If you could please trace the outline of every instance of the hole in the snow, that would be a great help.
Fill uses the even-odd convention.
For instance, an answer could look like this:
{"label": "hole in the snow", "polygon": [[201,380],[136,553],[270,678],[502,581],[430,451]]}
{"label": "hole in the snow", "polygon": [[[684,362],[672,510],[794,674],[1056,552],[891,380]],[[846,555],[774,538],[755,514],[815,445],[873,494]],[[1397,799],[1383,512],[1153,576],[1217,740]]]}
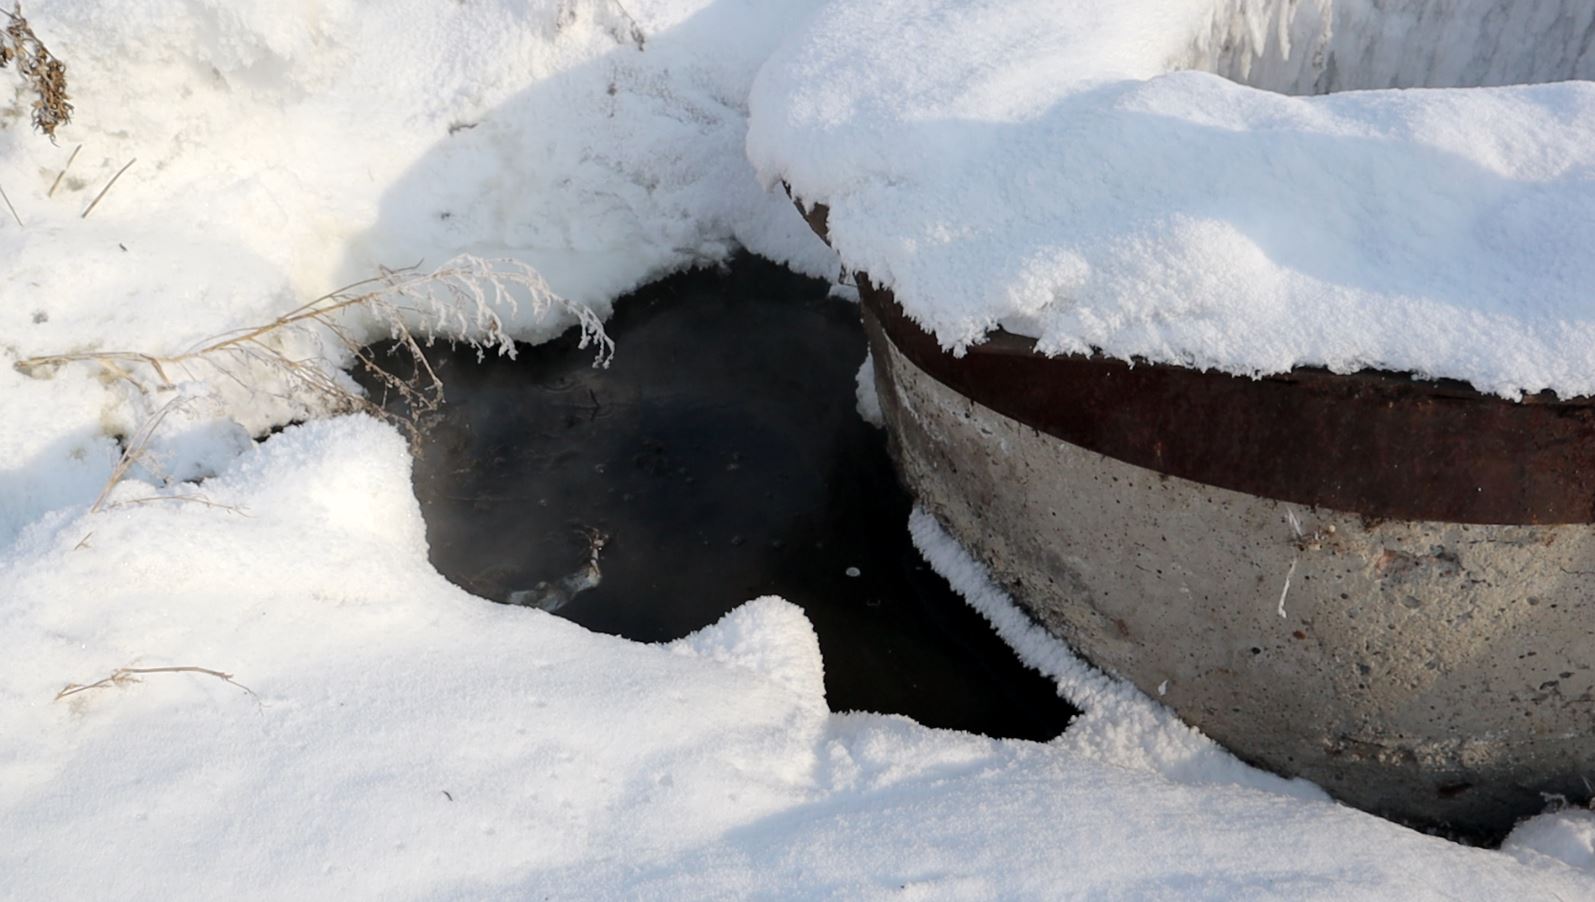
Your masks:
{"label": "hole in the snow", "polygon": [[1595,3],[1583,0],[1219,0],[1211,32],[1198,39],[1191,66],[1264,90],[1299,96],[1360,89],[1473,87],[1595,79]]}
{"label": "hole in the snow", "polygon": [[[906,530],[910,501],[894,476],[882,434],[855,412],[855,377],[866,346],[856,306],[827,297],[827,286],[756,258],[741,257],[726,271],[672,276],[621,301],[607,329],[620,349],[610,369],[593,369],[591,352],[566,339],[479,365],[470,350],[434,355],[448,398],[414,471],[434,563],[450,579],[487,599],[533,601],[591,629],[644,641],[672,640],[707,625],[748,599],[774,593],[805,608],[819,635],[831,708],[905,714],[924,724],[1008,737],[1049,739],[1075,714],[1049,681],[1022,666],[986,623],[921,560]],[[594,586],[584,573],[597,541],[601,579]]]}

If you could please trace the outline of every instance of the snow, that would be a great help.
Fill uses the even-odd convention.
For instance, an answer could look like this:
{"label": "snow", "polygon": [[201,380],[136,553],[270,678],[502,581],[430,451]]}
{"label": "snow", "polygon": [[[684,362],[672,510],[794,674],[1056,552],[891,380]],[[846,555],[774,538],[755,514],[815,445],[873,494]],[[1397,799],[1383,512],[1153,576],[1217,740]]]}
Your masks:
{"label": "snow", "polygon": [[[63,0],[26,10],[41,39],[67,64],[77,119],[53,144],[26,130],[25,97],[0,116],[0,183],[26,227],[0,217],[0,418],[14,427],[0,432],[0,548],[36,516],[62,505],[93,501],[116,459],[105,436],[131,433],[160,406],[89,364],[60,369],[50,381],[28,380],[12,365],[31,356],[97,351],[175,354],[236,328],[264,323],[331,289],[403,266],[429,271],[464,253],[529,263],[565,298],[602,316],[617,295],[675,269],[720,262],[741,246],[820,275],[837,271],[832,255],[791,213],[789,202],[763,192],[743,154],[747,86],[772,45],[815,5],[797,0],[766,8],[743,2],[448,3],[396,0],[379,6],[336,0],[307,5],[200,0],[145,0],[108,7],[96,0]],[[325,411],[264,373],[250,371],[248,389],[204,369],[172,375],[209,382],[209,414],[256,432]],[[534,342],[561,332],[574,321],[567,307],[525,304],[502,312],[513,337]],[[286,357],[344,365],[348,354],[305,334],[281,348]],[[136,160],[86,220],[80,214],[128,160]],[[383,336],[381,323],[350,323],[356,335]],[[189,462],[168,457],[165,468],[181,473]],[[132,366],[132,375],[148,388],[152,374]]]}
{"label": "snow", "polygon": [[[1394,11],[1366,2],[1227,0],[837,0],[774,53],[753,86],[748,152],[767,184],[786,181],[803,201],[829,205],[829,231],[845,265],[892,289],[910,315],[959,353],[998,327],[1037,338],[1045,353],[1089,352],[1257,375],[1316,365],[1343,373],[1369,367],[1461,380],[1511,398],[1548,388],[1564,396],[1595,394],[1595,260],[1581,250],[1595,242],[1595,84],[1585,82],[1459,89],[1450,86],[1595,77],[1595,8],[1581,0],[1422,2]],[[1449,87],[1289,96],[1291,90],[1392,85]],[[1228,73],[1262,86],[1239,84],[1203,69]]]}
{"label": "snow", "polygon": [[1576,809],[1565,809],[1558,811],[1552,811],[1524,821],[1511,833],[1503,844],[1502,850],[1527,862],[1546,859],[1556,860],[1595,875],[1595,812]]}
{"label": "snow", "polygon": [[[241,322],[259,321],[335,286],[373,275],[378,266],[439,265],[461,253],[515,257],[535,266],[561,295],[594,307],[671,270],[723,260],[739,245],[828,274],[835,266],[782,200],[762,192],[742,154],[746,85],[774,42],[814,4],[794,0],[767,14],[746,3],[653,2],[630,9],[617,3],[389,2],[377,8],[344,0],[302,5],[195,0],[143,0],[111,9],[95,0],[65,0],[28,11],[37,30],[69,66],[78,119],[53,146],[17,123],[6,132],[7,192],[28,227],[0,230],[21,303],[6,305],[0,330],[23,351],[110,339],[150,352],[172,350]],[[83,304],[52,308],[50,323],[34,327],[29,299],[58,297],[68,286],[85,295]],[[78,216],[117,168],[137,160],[86,221]],[[515,322],[517,336],[535,341],[570,322]],[[83,148],[54,198],[46,193],[78,143]],[[634,24],[646,38],[640,51],[630,34]],[[169,316],[152,316],[149,305],[166,305]]]}
{"label": "snow", "polygon": [[[1332,804],[1316,788],[1250,770],[1135,690],[1089,668],[1025,618],[927,515],[909,525],[926,558],[1084,713],[1053,743],[1002,741],[921,727],[900,717],[830,711],[815,632],[799,609],[777,598],[755,599],[695,635],[661,646],[598,635],[534,608],[493,605],[448,583],[430,565],[404,436],[369,416],[339,416],[269,366],[173,367],[165,385],[135,358],[17,368],[26,357],[93,352],[172,355],[275,318],[338,285],[418,262],[423,273],[470,253],[533,265],[569,303],[490,305],[517,338],[545,339],[651,277],[750,248],[812,273],[835,274],[835,261],[743,159],[748,92],[761,62],[810,18],[855,15],[843,7],[716,0],[269,4],[197,0],[63,1],[26,10],[43,40],[69,65],[78,118],[53,146],[0,110],[0,181],[26,225],[0,220],[0,827],[4,894],[12,898],[729,897],[1255,896],[1586,897],[1595,892],[1582,813],[1560,811],[1527,823],[1503,852],[1463,848]],[[334,376],[350,360],[324,329],[271,336],[270,351]],[[149,429],[147,452],[106,492],[128,437]],[[493,342],[469,296],[458,312],[468,337]],[[86,220],[80,214],[119,167],[138,159]],[[378,317],[341,323],[358,338],[387,334]],[[83,148],[54,196],[48,190],[78,145]]]}
{"label": "snow", "polygon": [[[21,898],[165,898],[176,883],[187,896],[455,895],[476,888],[535,886],[562,868],[627,852],[616,867],[705,841],[733,824],[777,811],[797,798],[794,780],[825,717],[817,645],[803,615],[783,602],[754,603],[669,650],[591,634],[541,612],[486,604],[449,585],[426,565],[423,527],[410,489],[405,444],[387,427],[357,417],[292,427],[204,486],[208,500],[234,508],[128,507],[89,521],[63,516],[33,528],[4,574],[9,653],[2,668],[8,728],[0,802],[12,839],[0,856],[10,892]],[[127,665],[223,667],[254,696],[210,677],[166,674],[50,702],[65,681],[86,682]]]}
{"label": "snow", "polygon": [[884,427],[884,417],[874,377],[874,365],[872,353],[867,353],[855,377],[855,395],[856,409],[863,420],[877,427]]}
{"label": "snow", "polygon": [[[1022,619],[965,553],[919,513],[912,528],[929,558],[1088,714],[1055,743],[1004,742],[920,727],[900,717],[828,713],[817,641],[801,611],[775,598],[752,601],[712,627],[665,647],[600,636],[536,610],[487,604],[448,584],[427,566],[405,443],[386,426],[356,416],[292,427],[248,452],[203,488],[213,506],[141,505],[92,516],[67,511],[30,526],[2,570],[9,653],[0,663],[0,705],[8,712],[0,811],[11,830],[0,863],[17,898],[167,898],[171,891],[234,897],[330,896],[834,896],[1190,895],[1490,897],[1535,893],[1586,896],[1595,882],[1555,860],[1519,860],[1426,837],[1324,801],[1316,789],[1249,771],[1135,691],[1092,672]],[[66,682],[88,683],[120,667],[206,667],[232,676],[164,672],[50,701]]]}

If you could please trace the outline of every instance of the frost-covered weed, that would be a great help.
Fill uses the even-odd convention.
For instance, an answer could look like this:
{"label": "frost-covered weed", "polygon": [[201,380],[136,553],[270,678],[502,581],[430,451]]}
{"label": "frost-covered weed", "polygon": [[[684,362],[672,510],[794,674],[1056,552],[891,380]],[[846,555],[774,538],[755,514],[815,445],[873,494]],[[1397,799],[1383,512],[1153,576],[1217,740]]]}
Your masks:
{"label": "frost-covered weed", "polygon": [[[406,432],[414,448],[444,397],[444,385],[428,360],[427,351],[437,340],[470,344],[482,359],[490,352],[513,358],[516,349],[500,314],[530,303],[540,319],[563,311],[580,329],[580,347],[595,347],[595,365],[606,366],[615,349],[595,311],[555,294],[536,270],[521,262],[462,255],[433,271],[394,270],[321,296],[267,323],[212,336],[181,353],[163,356],[131,350],[72,353],[34,357],[16,363],[17,370],[42,379],[61,366],[84,362],[98,365],[106,377],[132,386],[131,400],[148,408],[156,398],[188,386],[226,387],[247,402],[269,396],[281,406],[310,416],[361,412],[386,421]],[[133,461],[155,430],[139,428],[128,438],[125,459]],[[383,397],[370,397],[345,369],[357,367],[382,389]],[[380,358],[376,347],[383,337],[399,364]],[[145,423],[158,425],[168,406],[142,416]],[[127,470],[121,466],[111,477],[112,486]]]}
{"label": "frost-covered weed", "polygon": [[34,33],[18,3],[9,11],[0,10],[7,19],[6,27],[0,31],[0,70],[14,64],[26,90],[34,94],[31,120],[34,127],[53,140],[58,127],[70,122],[74,110],[68,95],[65,65],[53,56]]}

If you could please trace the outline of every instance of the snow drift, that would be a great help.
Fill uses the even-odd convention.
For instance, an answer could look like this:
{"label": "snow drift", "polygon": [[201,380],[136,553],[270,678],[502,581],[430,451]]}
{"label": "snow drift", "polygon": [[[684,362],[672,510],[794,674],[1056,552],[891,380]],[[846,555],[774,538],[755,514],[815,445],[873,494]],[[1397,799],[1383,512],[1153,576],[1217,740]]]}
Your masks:
{"label": "snow drift", "polygon": [[1581,250],[1595,244],[1595,84],[1584,82],[1468,89],[1355,91],[1302,98],[1250,87],[1201,70],[1209,67],[1276,90],[1299,91],[1375,85],[1472,84],[1591,75],[1595,8],[1576,2],[1391,4],[1346,2],[1020,2],[928,0],[838,0],[773,55],[754,86],[748,152],[768,184],[785,180],[804,201],[830,205],[830,233],[848,268],[866,271],[955,353],[999,327],[1034,337],[1048,354],[1087,351],[1256,375],[1312,364],[1345,373],[1367,367],[1467,380],[1482,390],[1512,397],[1545,389],[1570,397],[1595,391],[1595,259]]}
{"label": "snow drift", "polygon": [[[78,116],[54,147],[16,124],[23,112],[0,111],[0,179],[26,226],[0,221],[0,747],[0,867],[9,893],[26,898],[315,897],[1047,896],[1589,895],[1587,824],[1567,815],[1539,821],[1504,854],[1457,847],[1325,802],[1312,789],[1249,771],[1139,695],[1091,671],[1025,624],[969,559],[921,518],[914,527],[926,553],[1089,713],[1054,744],[1006,742],[925,729],[899,718],[828,712],[813,629],[792,605],[765,598],[668,647],[602,637],[540,612],[492,605],[450,586],[429,566],[404,443],[393,430],[361,416],[309,422],[255,443],[249,434],[292,414],[264,385],[235,395],[199,380],[171,387],[192,405],[164,422],[158,466],[136,469],[91,513],[122,448],[157,403],[99,367],[66,365],[29,377],[12,365],[31,355],[125,348],[159,355],[275,316],[381,265],[437,264],[463,251],[535,264],[560,294],[601,313],[618,293],[672,268],[719,261],[739,245],[822,272],[831,260],[778,195],[763,193],[742,153],[749,84],[766,55],[806,20],[856,22],[858,7],[714,0],[235,3],[228,0],[63,1],[28,10],[49,46],[72,65]],[[568,324],[558,316],[509,320],[519,338],[544,338]],[[55,700],[65,683],[92,684],[125,668],[160,669]],[[88,219],[81,211],[117,169],[138,159]],[[1555,146],[1542,148],[1546,178],[1568,169]],[[1076,3],[1078,16],[1109,23],[1108,4]],[[976,39],[967,50],[979,57],[1013,48]],[[1583,94],[1546,95],[1572,115]],[[918,147],[924,161],[970,146]],[[1529,150],[1508,141],[1495,150],[1516,161]],[[941,13],[1001,19],[993,7]],[[1119,3],[1130,26],[1150,7]],[[914,77],[883,96],[912,99]]]}

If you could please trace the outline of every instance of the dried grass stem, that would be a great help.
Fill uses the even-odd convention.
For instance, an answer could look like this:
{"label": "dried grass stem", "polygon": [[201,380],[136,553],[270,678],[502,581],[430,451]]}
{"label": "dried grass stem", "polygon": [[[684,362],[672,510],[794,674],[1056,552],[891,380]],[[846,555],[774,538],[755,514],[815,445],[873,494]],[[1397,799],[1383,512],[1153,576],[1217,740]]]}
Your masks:
{"label": "dried grass stem", "polygon": [[100,202],[119,179],[137,161],[136,157],[131,159],[117,171],[83,211],[80,218],[85,219]]}
{"label": "dried grass stem", "polygon": [[79,144],[74,149],[69,156],[66,163],[53,181],[51,186],[47,192],[47,198],[53,197],[71,166],[82,149],[83,145]]}
{"label": "dried grass stem", "polygon": [[86,691],[114,686],[118,687],[137,682],[140,675],[163,673],[194,673],[212,676],[240,689],[258,700],[258,696],[254,691],[233,679],[234,675],[203,667],[183,665],[184,666],[141,667],[126,667],[118,668],[106,677],[88,684],[69,683],[54,696],[55,701]]}
{"label": "dried grass stem", "polygon": [[[183,353],[162,356],[129,350],[84,352],[32,357],[14,364],[19,371],[36,376],[53,367],[78,362],[95,362],[114,378],[127,381],[142,392],[174,388],[174,374],[189,380],[220,376],[253,392],[275,380],[287,383],[286,392],[311,409],[333,413],[362,411],[402,428],[416,447],[427,422],[443,400],[443,383],[429,361],[426,350],[438,339],[467,342],[483,357],[490,351],[512,357],[515,349],[499,312],[529,301],[541,318],[565,314],[574,319],[581,333],[579,347],[595,347],[595,365],[606,367],[615,349],[595,311],[556,295],[532,266],[515,261],[491,261],[466,254],[431,272],[389,271],[316,298],[269,322],[210,337]],[[351,317],[357,316],[387,328],[393,351],[408,359],[408,372],[400,376],[366,346],[367,329],[355,330]],[[401,402],[398,411],[362,393],[338,367],[338,356],[355,364],[389,395]],[[170,402],[131,437],[114,479],[124,475],[170,408]]]}

